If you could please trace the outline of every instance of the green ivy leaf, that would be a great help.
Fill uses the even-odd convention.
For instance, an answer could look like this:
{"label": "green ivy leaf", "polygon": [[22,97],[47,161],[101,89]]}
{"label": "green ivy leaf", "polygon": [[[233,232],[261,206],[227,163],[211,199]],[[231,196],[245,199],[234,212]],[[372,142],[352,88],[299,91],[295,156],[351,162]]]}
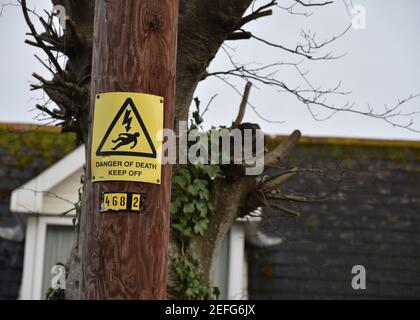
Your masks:
{"label": "green ivy leaf", "polygon": [[190,288],[188,288],[185,293],[188,297],[192,297],[194,293],[192,289]]}
{"label": "green ivy leaf", "polygon": [[195,179],[194,182],[194,184],[198,190],[205,191],[209,190],[208,189],[208,181],[207,181],[203,179]]}
{"label": "green ivy leaf", "polygon": [[197,209],[200,213],[200,217],[206,217],[208,212],[208,206],[207,202],[201,201],[196,201],[194,202]]}
{"label": "green ivy leaf", "polygon": [[187,177],[182,175],[178,175],[178,176],[173,177],[173,183],[177,184],[178,185],[183,189],[184,189],[188,182],[188,181]]}
{"label": "green ivy leaf", "polygon": [[203,219],[198,222],[198,223],[194,225],[194,232],[202,236],[207,228],[209,220],[207,219]]}
{"label": "green ivy leaf", "polygon": [[178,204],[176,200],[174,203],[173,201],[170,205],[170,212],[173,214],[175,214],[178,210],[179,205]]}
{"label": "green ivy leaf", "polygon": [[201,165],[201,169],[206,173],[211,180],[214,180],[220,172],[220,167],[217,165]]}
{"label": "green ivy leaf", "polygon": [[198,194],[199,188],[197,188],[197,186],[193,184],[189,185],[187,189],[188,193],[190,193],[192,196],[196,196]]}
{"label": "green ivy leaf", "polygon": [[187,237],[191,237],[193,233],[193,232],[191,227],[187,227],[182,230],[182,234]]}
{"label": "green ivy leaf", "polygon": [[219,288],[217,287],[213,287],[213,291],[212,294],[216,300],[218,300],[221,294],[221,292]]}
{"label": "green ivy leaf", "polygon": [[205,200],[209,200],[209,194],[208,190],[201,190],[203,191],[199,191],[199,196],[200,198]]}
{"label": "green ivy leaf", "polygon": [[189,203],[185,205],[183,209],[183,212],[186,213],[193,213],[195,209],[194,207],[194,203]]}
{"label": "green ivy leaf", "polygon": [[181,224],[177,223],[173,224],[172,223],[172,227],[177,230],[183,232],[184,228],[185,227]]}

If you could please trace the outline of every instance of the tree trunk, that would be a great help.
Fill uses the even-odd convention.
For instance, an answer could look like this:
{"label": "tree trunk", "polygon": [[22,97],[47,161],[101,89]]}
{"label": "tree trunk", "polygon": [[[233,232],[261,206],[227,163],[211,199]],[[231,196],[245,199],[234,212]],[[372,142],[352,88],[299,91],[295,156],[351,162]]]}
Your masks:
{"label": "tree trunk", "polygon": [[[89,136],[86,146],[86,169],[83,201],[84,213],[81,217],[82,238],[80,243],[82,247],[80,295],[82,299],[164,299],[166,295],[166,283],[167,251],[169,235],[169,209],[171,189],[171,167],[167,165],[162,166],[161,185],[130,182],[100,182],[92,183],[91,167],[92,125],[94,103],[98,93],[111,92],[141,92],[164,97],[164,128],[172,128],[173,124],[175,90],[176,46],[178,0],[115,0],[103,1],[97,0],[95,8],[94,33],[91,86],[91,106],[89,116]],[[110,213],[100,213],[100,192],[115,192],[115,190],[126,192],[142,192],[147,194],[146,208],[144,214]]]}
{"label": "tree trunk", "polygon": [[214,191],[211,197],[212,201],[215,205],[215,210],[214,214],[211,218],[208,228],[203,236],[197,237],[193,240],[192,245],[196,248],[203,270],[202,280],[210,289],[212,285],[212,276],[215,259],[218,251],[231,226],[240,215],[244,214],[242,204],[247,201],[245,198],[252,189],[256,187],[255,177],[248,177],[235,182],[230,182],[225,180],[221,180],[216,183],[214,187]]}

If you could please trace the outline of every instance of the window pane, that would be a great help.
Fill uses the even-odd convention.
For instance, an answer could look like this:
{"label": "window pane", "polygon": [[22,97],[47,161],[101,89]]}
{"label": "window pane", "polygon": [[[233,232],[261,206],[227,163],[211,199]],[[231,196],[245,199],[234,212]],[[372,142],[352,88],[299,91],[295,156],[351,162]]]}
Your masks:
{"label": "window pane", "polygon": [[51,285],[51,280],[54,275],[51,274],[52,267],[58,263],[62,263],[65,264],[70,254],[73,243],[74,235],[74,227],[68,226],[48,225],[47,230],[45,246],[45,251],[42,287],[42,299],[45,299],[46,294]]}
{"label": "window pane", "polygon": [[227,299],[227,287],[228,265],[229,244],[228,241],[229,237],[229,233],[228,233],[222,243],[215,259],[215,263],[213,271],[213,286],[217,287],[220,291],[220,295],[219,299]]}

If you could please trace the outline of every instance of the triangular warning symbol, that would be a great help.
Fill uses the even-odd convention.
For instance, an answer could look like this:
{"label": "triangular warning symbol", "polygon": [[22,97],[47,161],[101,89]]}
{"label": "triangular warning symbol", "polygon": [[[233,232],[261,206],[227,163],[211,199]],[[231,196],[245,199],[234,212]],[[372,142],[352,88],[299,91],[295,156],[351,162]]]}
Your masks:
{"label": "triangular warning symbol", "polygon": [[106,132],[96,152],[96,156],[111,156],[115,155],[144,157],[153,158],[157,158],[156,149],[144,123],[132,99],[128,97],[114,118]]}

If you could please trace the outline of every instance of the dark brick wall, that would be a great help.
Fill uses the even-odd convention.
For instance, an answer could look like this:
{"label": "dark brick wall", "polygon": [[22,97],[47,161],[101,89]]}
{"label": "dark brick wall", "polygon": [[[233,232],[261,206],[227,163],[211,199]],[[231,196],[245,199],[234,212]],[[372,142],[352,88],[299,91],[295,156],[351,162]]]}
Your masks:
{"label": "dark brick wall", "polygon": [[[64,156],[76,147],[76,140],[74,134],[59,134],[58,128],[45,127],[41,127],[29,125],[0,124],[0,227],[12,227],[16,226],[18,222],[15,216],[10,211],[10,195],[12,191],[27,182]],[[10,241],[0,238],[0,299],[15,299],[18,297],[22,273],[24,244],[23,242]]]}
{"label": "dark brick wall", "polygon": [[[261,227],[268,235],[284,237],[284,242],[276,247],[261,249],[248,247],[250,297],[254,299],[400,299],[420,298],[420,154],[418,146],[399,144],[395,146],[390,143],[385,145],[341,144],[305,143],[299,146],[290,162],[300,167],[327,168],[326,175],[308,174],[293,179],[284,189],[298,193],[304,191],[321,196],[329,195],[325,201],[300,205],[301,216],[297,218],[284,217],[277,212],[268,212],[268,217]],[[351,267],[361,264],[367,269],[367,290],[353,290],[351,286]]]}

